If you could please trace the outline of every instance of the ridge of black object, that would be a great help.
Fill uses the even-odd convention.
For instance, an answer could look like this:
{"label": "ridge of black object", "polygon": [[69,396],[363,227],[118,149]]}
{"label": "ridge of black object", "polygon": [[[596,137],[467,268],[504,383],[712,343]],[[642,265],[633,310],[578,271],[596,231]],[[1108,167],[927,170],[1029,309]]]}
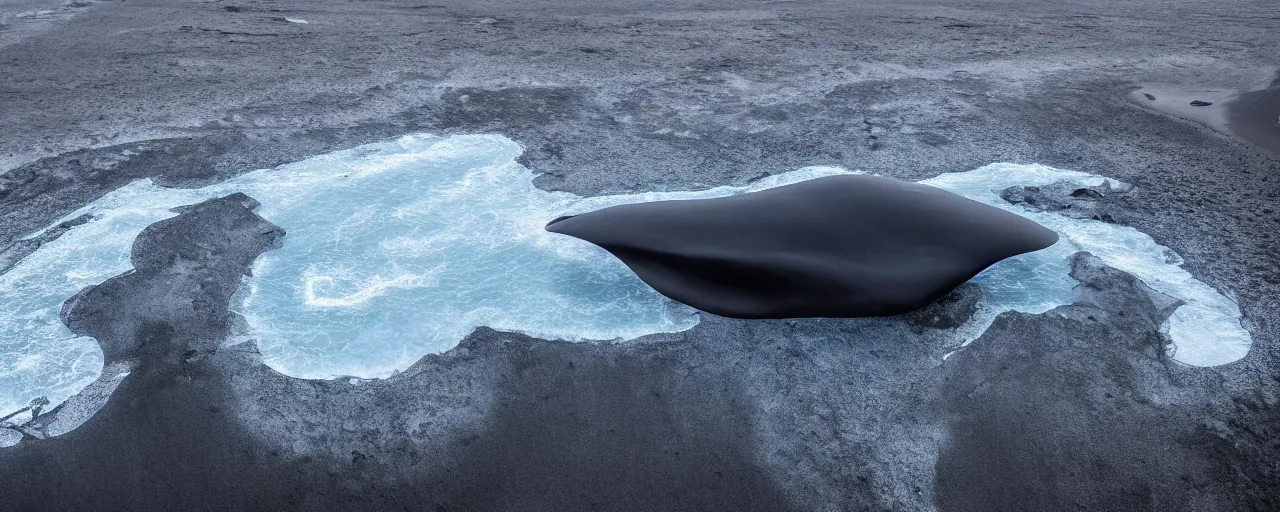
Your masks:
{"label": "ridge of black object", "polygon": [[624,262],[638,277],[665,296],[712,314],[738,318],[856,317],[898,315],[930,304],[999,260],[1052,246],[1059,235],[1027,218],[934,187],[890,178],[859,175],[838,175],[722,198],[662,201],[615,206],[580,215],[560,217],[545,226],[548,231],[576,237],[603,247]]}

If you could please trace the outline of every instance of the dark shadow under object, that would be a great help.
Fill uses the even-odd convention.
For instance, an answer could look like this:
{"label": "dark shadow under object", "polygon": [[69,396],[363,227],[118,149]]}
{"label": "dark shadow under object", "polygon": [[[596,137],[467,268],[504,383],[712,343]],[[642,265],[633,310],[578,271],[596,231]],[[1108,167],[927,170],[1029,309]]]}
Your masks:
{"label": "dark shadow under object", "polygon": [[992,264],[1012,256],[1049,247],[1059,239],[1056,233],[1024,217],[932,187],[883,177],[843,175],[815,179],[766,190],[721,198],[649,202],[617,206],[552,221],[545,229],[592,242],[618,257],[649,285],[670,298],[717,315],[740,318],[847,317],[896,315],[930,304]]}

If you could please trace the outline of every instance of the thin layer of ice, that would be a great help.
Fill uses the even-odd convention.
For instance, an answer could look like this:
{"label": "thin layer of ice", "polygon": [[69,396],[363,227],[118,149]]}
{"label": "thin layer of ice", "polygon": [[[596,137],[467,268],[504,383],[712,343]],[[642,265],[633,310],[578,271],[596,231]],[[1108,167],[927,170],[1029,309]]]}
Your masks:
{"label": "thin layer of ice", "polygon": [[[288,231],[282,248],[262,255],[232,304],[246,319],[268,365],[290,376],[321,378],[340,376],[385,377],[426,355],[450,349],[477,325],[516,331],[555,340],[622,339],[689,329],[699,321],[695,311],[659,296],[608,253],[588,243],[542,230],[546,222],[559,216],[633,202],[714,197],[753,191],[849,171],[830,167],[812,167],[772,176],[743,187],[718,187],[703,191],[648,193],[584,198],[534,187],[535,174],[515,161],[522,148],[505,137],[490,135],[439,136],[413,135],[241,175],[224,183],[196,190],[166,189],[143,179],[113,192],[66,218],[92,213],[96,218],[43,246],[0,277],[0,411],[16,410],[36,396],[47,396],[54,406],[95,379],[102,368],[102,354],[93,339],[73,336],[57,318],[62,303],[81,289],[128,270],[131,243],[145,226],[175,214],[169,209],[240,191],[262,202],[258,213]],[[1132,228],[1023,209],[1000,200],[998,191],[1012,185],[1041,185],[1066,180],[1088,185],[1101,184],[1103,177],[1033,165],[995,164],[972,171],[942,175],[924,182],[1027,216],[1063,235],[1062,241],[1049,249],[1007,260],[974,278],[987,292],[976,319],[956,332],[966,342],[977,337],[1001,311],[1043,312],[1071,301],[1075,281],[1069,277],[1068,257],[1078,250],[1090,251],[1112,266],[1133,273],[1155,289],[1185,301],[1166,325],[1177,361],[1200,366],[1222,364],[1244,357],[1251,342],[1233,302],[1184,271],[1178,256]]]}

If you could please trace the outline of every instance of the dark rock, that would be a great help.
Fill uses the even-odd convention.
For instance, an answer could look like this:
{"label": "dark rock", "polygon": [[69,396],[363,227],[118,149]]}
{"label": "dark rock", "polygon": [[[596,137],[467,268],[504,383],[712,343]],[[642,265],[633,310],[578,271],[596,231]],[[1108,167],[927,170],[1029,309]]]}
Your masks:
{"label": "dark rock", "polygon": [[57,239],[72,228],[85,223],[92,219],[92,215],[85,214],[75,218],[58,224],[31,238],[17,240],[8,246],[0,250],[0,274],[5,273],[23,259],[45,244]]}
{"label": "dark rock", "polygon": [[[942,369],[945,375],[936,403],[947,421],[947,436],[939,450],[935,491],[938,511],[1051,510],[1194,510],[1187,502],[1208,497],[1209,503],[1230,503],[1234,496],[1223,484],[1240,481],[1238,456],[1223,434],[1204,428],[1200,419],[1186,413],[1186,406],[1160,399],[1163,388],[1184,378],[1186,370],[1163,357],[1165,342],[1158,329],[1179,302],[1149,288],[1134,276],[1107,266],[1093,255],[1078,253],[1072,259],[1072,276],[1079,281],[1077,303],[1055,309],[1053,314],[1038,316],[1003,314],[985,335],[949,359]],[[1003,328],[1020,335],[996,336]]]}
{"label": "dark rock", "polygon": [[1106,200],[1116,195],[1128,192],[1132,187],[1125,185],[1117,185],[1109,180],[1098,186],[1082,187],[1065,181],[1043,186],[1017,186],[1004,189],[1000,194],[1003,199],[1013,204],[1022,204],[1041,211],[1052,211],[1075,218],[1101,220],[1107,222],[1114,222],[1113,216],[1107,209]]}
{"label": "dark rock", "polygon": [[[97,339],[103,350],[105,362],[147,360],[155,357],[176,364],[215,348],[222,336],[196,336],[195,332],[227,333],[232,323],[225,309],[240,280],[260,253],[280,246],[284,231],[261,218],[250,209],[258,204],[245,194],[237,193],[180,209],[181,215],[149,225],[139,235],[132,248],[133,270],[82,291],[64,303],[61,315],[63,321],[72,332]],[[146,304],[152,313],[149,317],[139,318],[121,313],[129,301],[118,300],[126,296]],[[200,341],[178,346],[147,342],[152,338],[174,338]]]}
{"label": "dark rock", "polygon": [[1161,324],[1184,302],[1152,289],[1140,280],[1129,274],[1106,265],[1100,258],[1086,252],[1080,252],[1073,255],[1070,276],[1080,282],[1081,291],[1076,301],[1077,305],[1094,307],[1103,312],[1130,310],[1126,322],[1132,322],[1139,319],[1143,322],[1136,326],[1146,332],[1159,332]]}
{"label": "dark rock", "polygon": [[1207,102],[1199,100],[1195,100],[1189,103],[1191,104],[1189,105],[1194,106],[1201,107],[1206,106],[1210,106],[1214,103],[1210,102]]}
{"label": "dark rock", "polygon": [[1157,98],[1153,95],[1148,93],[1144,93],[1144,96],[1149,100],[1154,100]]}
{"label": "dark rock", "polygon": [[1099,199],[1104,196],[1097,190],[1092,188],[1080,188],[1071,192],[1069,195],[1075,198],[1084,198]]}
{"label": "dark rock", "polygon": [[585,239],[606,249],[626,263],[640,278],[668,297],[716,315],[744,318],[843,317],[884,316],[906,313],[932,303],[995,262],[1015,255],[1045,248],[1057,242],[1057,234],[1023,217],[933,187],[889,178],[858,175],[844,175],[821,178],[758,192],[712,199],[653,202],[618,206],[552,221],[546,230]]}
{"label": "dark rock", "polygon": [[965,283],[958,287],[950,293],[942,297],[925,307],[904,315],[908,322],[915,326],[936,329],[953,329],[967,322],[973,315],[977,309],[978,303],[982,298],[982,288],[973,283]]}

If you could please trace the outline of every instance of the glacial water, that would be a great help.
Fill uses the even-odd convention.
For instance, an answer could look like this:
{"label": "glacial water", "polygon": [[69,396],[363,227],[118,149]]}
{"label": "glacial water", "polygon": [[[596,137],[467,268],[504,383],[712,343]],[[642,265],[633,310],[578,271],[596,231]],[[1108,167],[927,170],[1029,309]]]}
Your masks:
{"label": "glacial water", "polygon": [[[250,326],[245,338],[257,341],[268,365],[288,375],[307,378],[386,377],[428,354],[447,351],[478,325],[554,339],[575,340],[632,339],[646,334],[687,330],[699,322],[696,311],[659,296],[608,253],[580,240],[543,231],[544,224],[557,216],[633,202],[714,197],[748,192],[849,171],[816,166],[773,176],[744,187],[718,187],[707,190],[590,197],[540,190],[531,183],[536,174],[514,161],[522,149],[506,137],[487,135],[440,137],[413,135],[241,175],[224,183],[196,190],[159,188],[146,179],[125,186],[66,218],[91,213],[95,218],[38,249],[0,278],[0,415],[24,406],[32,397],[47,396],[55,405],[97,378],[103,357],[94,340],[73,335],[57,318],[62,303],[81,289],[128,270],[131,243],[148,224],[175,215],[170,208],[242,191],[263,203],[257,213],[288,231],[283,247],[260,256],[232,304]],[[1001,311],[1043,312],[1072,301],[1075,282],[1068,274],[1069,255],[1084,249],[1113,266],[1134,274],[1155,289],[1185,301],[1166,325],[1175,360],[1204,367],[1232,362],[1246,355],[1250,341],[1235,303],[1185,272],[1177,255],[1133,228],[1027,210],[999,199],[998,190],[1015,185],[1043,185],[1065,180],[1085,185],[1100,184],[1103,177],[1033,165],[995,164],[971,171],[945,174],[923,182],[1027,216],[1064,235],[1053,248],[1004,261],[974,278],[987,292],[978,317],[955,333],[958,345],[974,340]]]}

